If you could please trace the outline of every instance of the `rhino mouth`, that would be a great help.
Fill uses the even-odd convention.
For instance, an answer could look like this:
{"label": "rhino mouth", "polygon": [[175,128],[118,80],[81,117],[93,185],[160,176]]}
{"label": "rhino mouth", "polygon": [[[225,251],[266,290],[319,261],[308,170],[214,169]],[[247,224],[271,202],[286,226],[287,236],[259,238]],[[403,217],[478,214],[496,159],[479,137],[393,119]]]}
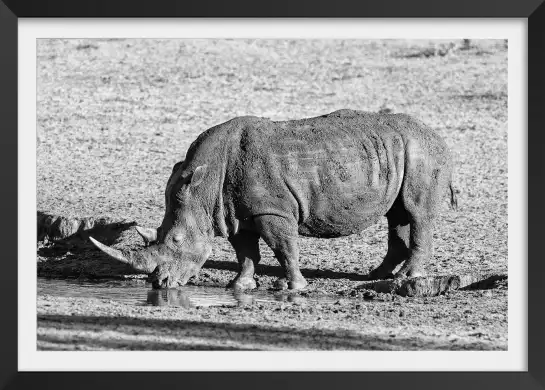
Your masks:
{"label": "rhino mouth", "polygon": [[196,278],[198,271],[188,267],[181,274],[169,271],[165,272],[163,268],[172,268],[167,266],[163,267],[158,266],[152,273],[150,277],[153,289],[165,289],[174,288],[186,285],[190,280]]}

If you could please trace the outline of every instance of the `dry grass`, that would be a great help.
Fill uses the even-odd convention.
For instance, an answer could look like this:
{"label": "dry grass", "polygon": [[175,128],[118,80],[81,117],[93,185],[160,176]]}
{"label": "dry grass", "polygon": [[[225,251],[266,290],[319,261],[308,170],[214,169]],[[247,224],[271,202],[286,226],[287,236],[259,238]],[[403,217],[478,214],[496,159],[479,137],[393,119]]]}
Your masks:
{"label": "dry grass", "polygon": [[[456,156],[455,185],[459,192],[459,211],[445,210],[436,231],[436,261],[430,265],[430,273],[477,272],[505,272],[507,267],[507,53],[502,41],[473,41],[470,50],[454,50],[443,56],[417,57],[412,54],[449,46],[445,41],[225,40],[132,40],[41,40],[38,45],[38,115],[37,172],[38,210],[69,217],[106,216],[116,220],[136,220],[139,224],[159,226],[163,212],[163,190],[173,164],[183,158],[191,141],[205,129],[236,116],[250,114],[278,119],[299,118],[322,114],[342,108],[372,110],[386,109],[413,114],[432,126],[444,137]],[[302,263],[327,268],[332,262],[352,271],[377,265],[385,250],[385,222],[353,237],[326,241],[303,240]],[[227,244],[219,239],[218,251],[229,251]],[[314,252],[327,253],[327,258],[312,257]]]}

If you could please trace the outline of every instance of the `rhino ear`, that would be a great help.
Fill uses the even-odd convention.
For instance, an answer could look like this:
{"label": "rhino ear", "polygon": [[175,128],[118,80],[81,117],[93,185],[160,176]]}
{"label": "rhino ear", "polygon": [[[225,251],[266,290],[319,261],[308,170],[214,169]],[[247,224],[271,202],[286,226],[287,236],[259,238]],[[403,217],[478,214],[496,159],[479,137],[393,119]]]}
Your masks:
{"label": "rhino ear", "polygon": [[148,228],[137,226],[135,226],[136,231],[141,235],[144,240],[145,244],[148,245],[153,243],[158,240],[157,239],[157,230],[152,228]]}
{"label": "rhino ear", "polygon": [[196,168],[191,178],[191,186],[195,187],[199,185],[202,181],[207,171],[207,165],[203,165]]}

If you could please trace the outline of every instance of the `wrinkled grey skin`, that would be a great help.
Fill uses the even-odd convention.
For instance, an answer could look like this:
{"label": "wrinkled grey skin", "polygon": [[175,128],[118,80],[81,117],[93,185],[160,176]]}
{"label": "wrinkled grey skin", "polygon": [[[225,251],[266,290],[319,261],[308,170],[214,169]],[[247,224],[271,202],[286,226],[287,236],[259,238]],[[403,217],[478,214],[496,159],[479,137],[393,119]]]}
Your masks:
{"label": "wrinkled grey skin", "polygon": [[385,215],[388,221],[388,251],[381,265],[370,273],[369,279],[388,278],[399,264],[404,263],[394,277],[400,278],[424,275],[424,266],[433,256],[432,237],[442,198],[450,187],[451,206],[457,205],[451,183],[452,161],[447,147],[443,140],[424,124],[405,114],[382,114],[348,110],[340,110],[320,117],[278,122],[256,117],[239,117],[205,131],[190,146],[185,160],[175,165],[165,189],[166,207],[163,222],[157,230],[140,228],[139,232],[150,246],[141,251],[122,253],[100,245],[107,253],[144,271],[152,273],[154,287],[173,287],[185,284],[190,277],[197,274],[211,252],[211,240],[215,235],[228,238],[236,253],[241,270],[230,285],[237,289],[256,289],[254,270],[260,259],[258,241],[261,237],[272,250],[286,273],[277,283],[278,288],[303,289],[307,284],[299,269],[298,235],[322,238],[345,236],[362,231]]}

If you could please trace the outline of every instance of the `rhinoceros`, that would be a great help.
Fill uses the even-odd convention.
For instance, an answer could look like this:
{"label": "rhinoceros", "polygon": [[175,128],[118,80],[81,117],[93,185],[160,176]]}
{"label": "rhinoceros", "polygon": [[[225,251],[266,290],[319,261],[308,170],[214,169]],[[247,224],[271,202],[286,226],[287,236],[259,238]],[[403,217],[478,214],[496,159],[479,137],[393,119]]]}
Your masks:
{"label": "rhinoceros", "polygon": [[[92,240],[95,245],[113,258],[131,264],[135,269],[151,274],[153,288],[169,288],[186,284],[189,278],[196,275],[211,253],[211,241],[214,236],[222,236],[228,239],[235,251],[239,266],[239,273],[229,285],[237,289],[256,289],[254,270],[260,259],[258,242],[260,238],[270,247],[286,275],[275,282],[278,289],[304,289],[307,283],[300,270],[298,236],[328,238],[345,236],[360,232],[385,216],[388,223],[388,249],[382,263],[368,275],[369,279],[416,277],[425,274],[424,266],[433,256],[432,236],[443,196],[450,190],[450,203],[454,209],[457,203],[452,184],[452,158],[446,144],[430,127],[406,114],[389,114],[347,110],[339,110],[326,115],[298,120],[276,121],[254,116],[238,117],[206,130],[191,145],[184,160],[174,165],[165,190],[166,211],[160,227],[156,229],[137,228],[139,232],[150,245],[139,250],[119,251]],[[402,263],[399,271],[393,276],[393,271]]]}

